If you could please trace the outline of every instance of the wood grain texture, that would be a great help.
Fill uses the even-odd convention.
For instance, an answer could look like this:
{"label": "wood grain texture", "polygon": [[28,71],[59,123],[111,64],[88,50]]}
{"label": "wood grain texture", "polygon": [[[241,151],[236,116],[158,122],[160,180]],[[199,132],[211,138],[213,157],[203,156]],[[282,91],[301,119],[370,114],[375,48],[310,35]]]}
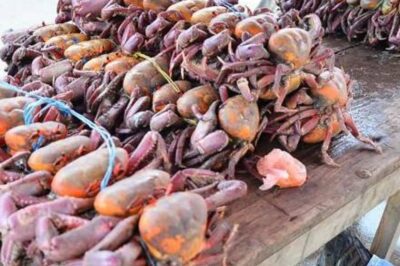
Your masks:
{"label": "wood grain texture", "polygon": [[[382,258],[390,259],[400,234],[400,192],[397,192],[396,194],[390,197],[387,203],[377,231],[371,246],[371,252]],[[400,174],[398,178],[400,179]]]}
{"label": "wood grain texture", "polygon": [[[363,133],[378,140],[385,152],[381,155],[369,150],[350,136],[340,136],[333,142],[330,153],[341,166],[339,169],[321,165],[319,155],[319,146],[300,146],[300,152],[294,155],[305,163],[309,173],[307,182],[302,188],[296,189],[276,190],[268,192],[257,191],[259,183],[250,177],[243,177],[250,185],[249,195],[231,207],[232,213],[229,218],[233,223],[240,223],[240,230],[229,256],[229,264],[234,265],[264,265],[285,266],[295,264],[317,249],[376,205],[400,189],[399,174],[394,172],[400,167],[400,85],[394,77],[398,76],[400,61],[388,53],[362,46],[354,47],[343,40],[330,40],[328,45],[335,47],[337,51],[345,49],[338,54],[337,64],[343,67],[357,82],[351,113]],[[267,152],[266,147],[270,148],[268,143],[261,144],[260,154]]]}

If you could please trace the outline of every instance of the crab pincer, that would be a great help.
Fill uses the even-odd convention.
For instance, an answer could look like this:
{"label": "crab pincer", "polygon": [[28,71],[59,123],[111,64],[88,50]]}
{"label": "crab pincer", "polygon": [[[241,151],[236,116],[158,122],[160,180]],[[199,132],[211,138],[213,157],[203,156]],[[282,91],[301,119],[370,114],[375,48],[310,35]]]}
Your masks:
{"label": "crab pincer", "polygon": [[6,184],[1,186],[0,189],[1,196],[0,197],[0,213],[1,223],[0,228],[1,232],[5,233],[9,229],[8,222],[8,218],[20,208],[23,208],[27,206],[49,201],[46,197],[42,197],[49,191],[52,179],[52,175],[46,171],[38,171],[31,174],[27,175],[22,178],[12,182]]}
{"label": "crab pincer", "polygon": [[273,149],[270,153],[258,160],[257,165],[257,169],[260,175],[265,176],[262,180],[264,185],[260,186],[260,190],[267,190],[271,188],[276,185],[281,188],[285,188],[296,187],[302,186],[305,182],[307,177],[306,167],[298,160],[286,152],[278,149]]}
{"label": "crab pincer", "polygon": [[83,199],[63,197],[57,199],[28,206],[13,213],[8,217],[7,224],[7,228],[9,231],[6,236],[2,238],[1,257],[1,262],[6,265],[18,265],[20,256],[24,251],[22,243],[33,240],[36,237],[35,228],[39,219],[45,217],[51,213],[57,213],[59,217],[64,218],[69,221],[72,226],[76,225],[77,223],[81,224],[85,222],[85,219],[74,217],[70,220],[70,215],[74,215],[89,210],[93,205],[93,199],[88,198]]}
{"label": "crab pincer", "polygon": [[[55,262],[60,262],[78,257],[84,254],[89,249],[94,246],[99,242],[120,222],[121,218],[102,216],[98,216],[90,221],[79,219],[71,220],[73,218],[55,214],[49,214],[38,219],[36,227],[36,240],[38,247],[44,254],[47,260]],[[72,229],[62,234],[59,233],[59,229],[70,226],[72,221]]]}

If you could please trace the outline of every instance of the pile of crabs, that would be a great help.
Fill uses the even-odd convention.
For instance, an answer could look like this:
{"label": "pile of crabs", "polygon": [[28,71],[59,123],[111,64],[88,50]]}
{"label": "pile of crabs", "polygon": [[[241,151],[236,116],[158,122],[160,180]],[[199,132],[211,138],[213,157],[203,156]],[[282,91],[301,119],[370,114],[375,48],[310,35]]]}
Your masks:
{"label": "pile of crabs", "polygon": [[349,40],[358,39],[363,39],[367,43],[374,46],[378,45],[382,45],[386,46],[388,50],[400,51],[400,2],[397,0],[340,0],[336,1],[328,0],[315,0],[311,1],[303,0],[284,0],[280,2],[281,10],[285,13],[296,13],[301,16],[304,16],[313,13],[320,17],[327,32],[328,33],[343,32]]}
{"label": "pile of crabs", "polygon": [[[266,8],[252,11],[233,0],[162,0],[97,0],[59,0],[56,24],[38,26],[23,30],[6,32],[2,37],[1,59],[8,64],[4,81],[23,90],[26,94],[0,87],[0,137],[2,144],[0,151],[0,228],[2,236],[1,261],[4,265],[19,265],[25,263],[36,265],[141,265],[160,263],[206,265],[224,262],[238,227],[223,220],[225,205],[245,195],[248,188],[244,182],[235,178],[235,170],[241,161],[254,173],[254,151],[261,136],[271,140],[277,139],[287,151],[295,151],[299,143],[322,143],[321,153],[324,163],[337,165],[327,152],[332,138],[342,132],[349,133],[380,151],[374,142],[359,132],[348,111],[352,96],[352,80],[342,69],[335,67],[334,51],[322,44],[323,28],[317,15],[308,15],[301,19],[295,13],[279,17]],[[36,95],[62,101],[112,134],[116,148],[111,181],[105,189],[99,189],[107,170],[110,154],[97,130],[92,131],[73,117],[52,107],[35,108],[31,124],[24,124],[24,108],[37,101]],[[289,157],[274,152],[267,161],[263,160],[264,185],[294,186],[286,181],[272,183],[268,178],[280,176],[284,179],[297,174],[290,169]]]}

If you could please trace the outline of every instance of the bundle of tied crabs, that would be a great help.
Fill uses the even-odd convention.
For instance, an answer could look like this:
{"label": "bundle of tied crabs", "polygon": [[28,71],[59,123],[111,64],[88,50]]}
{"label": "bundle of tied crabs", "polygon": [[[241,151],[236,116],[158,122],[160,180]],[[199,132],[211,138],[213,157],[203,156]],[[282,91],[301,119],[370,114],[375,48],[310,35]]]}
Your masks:
{"label": "bundle of tied crabs", "polygon": [[[1,59],[8,63],[6,81],[29,93],[63,101],[113,134],[116,149],[111,182],[108,187],[100,190],[100,184],[107,170],[109,155],[98,133],[87,129],[73,118],[53,108],[36,108],[32,124],[24,124],[23,108],[37,99],[31,96],[17,95],[13,90],[0,89],[0,137],[2,142],[0,170],[0,226],[2,237],[1,260],[4,265],[20,265],[28,262],[35,265],[112,265],[178,264],[205,265],[224,262],[238,227],[223,220],[224,205],[245,195],[248,188],[243,181],[234,179],[236,165],[243,160],[248,168],[254,167],[252,153],[262,135],[271,140],[277,139],[287,151],[295,151],[299,143],[322,143],[321,153],[324,163],[336,165],[327,152],[332,138],[342,132],[347,132],[380,151],[377,145],[358,131],[348,111],[352,95],[352,81],[343,70],[334,66],[333,50],[322,45],[323,28],[317,16],[286,16],[280,19],[268,9],[251,10],[232,1],[182,0],[123,0],[59,0],[56,24],[38,26],[23,30],[6,32],[2,37]],[[286,153],[275,149],[266,160],[260,160],[256,168],[263,173],[264,188],[293,186],[296,175],[305,175],[304,169]]]}
{"label": "bundle of tied crabs", "polygon": [[349,40],[361,40],[373,46],[384,46],[389,50],[396,51],[400,50],[400,0],[314,0],[310,1],[304,0],[283,0],[279,2],[282,12],[290,16],[296,13],[298,16],[305,16],[309,14],[315,14],[320,18],[327,33],[335,33],[340,32],[345,34]]}

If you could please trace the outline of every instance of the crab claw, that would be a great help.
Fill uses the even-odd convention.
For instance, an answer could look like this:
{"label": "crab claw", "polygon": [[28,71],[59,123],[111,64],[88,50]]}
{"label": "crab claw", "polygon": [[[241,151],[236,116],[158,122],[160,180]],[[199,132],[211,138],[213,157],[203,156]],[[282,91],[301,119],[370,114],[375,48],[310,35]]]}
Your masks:
{"label": "crab claw", "polygon": [[102,266],[113,266],[132,265],[136,265],[137,258],[141,255],[142,251],[140,244],[136,241],[132,240],[121,247],[115,251],[107,251],[109,250],[90,252],[86,253],[84,257],[83,264],[85,266],[93,265]]}
{"label": "crab claw", "polygon": [[[98,216],[89,222],[77,217],[67,217],[67,221],[59,221],[58,216],[43,216],[38,220],[36,229],[38,246],[49,260],[56,262],[60,262],[68,259],[72,259],[81,256],[89,249],[94,246],[106,236],[118,223],[121,219],[114,217]],[[74,224],[75,228],[60,235],[58,231],[65,223],[71,223],[71,219]]]}
{"label": "crab claw", "polygon": [[181,117],[177,114],[176,110],[176,106],[173,104],[167,104],[162,110],[157,113],[151,118],[150,125],[150,129],[154,131],[158,131],[159,132],[165,129],[180,123],[182,121]]}
{"label": "crab claw", "polygon": [[142,138],[141,142],[137,146],[135,150],[131,153],[128,164],[128,168],[127,173],[131,174],[138,170],[142,162],[151,155],[154,154],[155,159],[163,161],[163,166],[166,171],[169,172],[172,166],[170,161],[168,155],[166,144],[163,138],[158,132],[154,131],[150,131]]}
{"label": "crab claw", "polygon": [[34,229],[37,221],[40,217],[49,213],[55,212],[63,214],[71,215],[85,211],[89,209],[93,206],[93,198],[88,198],[82,199],[76,198],[62,197],[53,201],[41,203],[29,206],[22,209],[12,214],[8,219],[8,223],[9,229],[13,231],[18,234],[20,238],[31,239],[34,235]]}
{"label": "crab claw", "polygon": [[304,184],[307,177],[307,173],[305,165],[295,158],[288,153],[279,149],[273,149],[271,152],[262,158],[257,162],[257,169],[260,175],[265,176],[263,179],[263,185],[259,186],[261,190],[267,190],[271,188],[276,185],[281,188],[298,187]]}

